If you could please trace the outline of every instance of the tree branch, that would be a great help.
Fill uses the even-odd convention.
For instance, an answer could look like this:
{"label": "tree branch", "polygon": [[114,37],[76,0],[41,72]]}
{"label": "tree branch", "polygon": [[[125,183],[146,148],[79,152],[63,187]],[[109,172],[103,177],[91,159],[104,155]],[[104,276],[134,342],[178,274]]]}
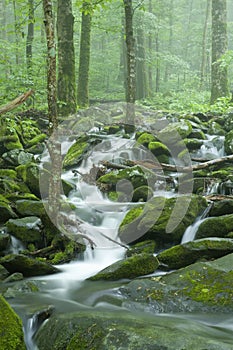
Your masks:
{"label": "tree branch", "polygon": [[19,96],[15,99],[4,106],[3,105],[0,109],[0,115],[1,115],[14,109],[26,101],[26,99],[34,93],[34,91],[32,90],[30,90],[25,93]]}

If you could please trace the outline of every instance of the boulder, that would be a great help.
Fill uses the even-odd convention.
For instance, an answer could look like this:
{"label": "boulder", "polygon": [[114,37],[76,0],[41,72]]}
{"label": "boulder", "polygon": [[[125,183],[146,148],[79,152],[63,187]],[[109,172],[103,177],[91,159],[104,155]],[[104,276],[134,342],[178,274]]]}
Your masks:
{"label": "boulder", "polygon": [[232,155],[233,153],[233,130],[232,130],[228,132],[225,137],[224,145],[225,151],[227,155]]}
{"label": "boulder", "polygon": [[141,186],[137,188],[133,191],[132,200],[134,202],[145,202],[152,198],[153,196],[153,189],[152,191],[151,187],[145,186]]}
{"label": "boulder", "polygon": [[[145,318],[140,315],[130,313],[126,311],[119,312],[101,311],[87,311],[79,310],[78,312],[58,314],[53,314],[40,328],[35,337],[36,344],[40,350],[80,350],[84,349],[103,350],[128,350],[132,349],[157,350],[180,350],[187,349],[198,350],[202,349],[209,350],[231,350],[232,345],[222,340],[212,339],[208,332],[202,331],[206,328],[203,324],[199,325],[193,321],[183,320],[180,322],[178,318],[156,316],[150,317],[149,315]],[[183,331],[188,322],[192,332]]]}
{"label": "boulder", "polygon": [[1,333],[0,340],[0,350],[26,350],[26,345],[25,347],[23,329],[22,323],[19,317],[10,306],[0,294],[0,335]]}
{"label": "boulder", "polygon": [[27,199],[23,199],[21,200],[17,200],[16,203],[16,211],[22,216],[33,216],[40,217],[44,215],[45,215],[45,210],[44,205],[42,201],[31,200]]}
{"label": "boulder", "polygon": [[148,146],[148,148],[156,158],[159,162],[164,163],[169,163],[169,159],[170,153],[168,148],[163,143],[156,141],[158,142],[150,142]]}
{"label": "boulder", "polygon": [[201,196],[194,195],[190,196],[184,196],[186,195],[176,198],[154,197],[146,203],[132,209],[127,213],[120,226],[119,231],[119,236],[123,242],[132,242],[139,239],[141,240],[150,239],[155,241],[160,246],[164,246],[164,244],[179,244],[186,229],[186,228],[194,222],[196,218],[207,206],[206,200]]}
{"label": "boulder", "polygon": [[136,254],[146,253],[147,254],[154,254],[156,246],[155,242],[151,240],[146,240],[148,241],[143,241],[135,244],[129,247],[129,248],[126,253],[127,258],[128,257],[132,256]]}
{"label": "boulder", "polygon": [[205,219],[200,225],[197,230],[196,235],[196,239],[210,237],[227,237],[228,234],[233,231],[233,214],[228,214],[230,215],[226,215],[215,217],[210,217]]}
{"label": "boulder", "polygon": [[11,236],[5,233],[0,233],[0,253],[7,249],[11,241],[10,237]]}
{"label": "boulder", "polygon": [[127,279],[149,274],[155,271],[159,264],[157,258],[149,254],[144,253],[140,254],[137,254],[125,259],[118,261],[104,269],[95,275],[88,279],[92,281],[101,280],[113,280],[111,281],[127,278]]}
{"label": "boulder", "polygon": [[24,243],[35,243],[39,244],[41,243],[43,238],[42,235],[42,224],[41,219],[35,216],[29,216],[24,218],[16,219],[10,219],[6,224],[6,225],[8,232]]}
{"label": "boulder", "polygon": [[209,214],[209,216],[220,216],[224,215],[231,214],[233,213],[233,200],[231,199],[225,199],[218,201],[214,201],[210,211]]}
{"label": "boulder", "polygon": [[150,133],[146,132],[143,132],[141,133],[137,135],[136,134],[137,143],[146,147],[148,147],[148,146],[150,142],[154,142],[158,141],[157,137],[154,135]]}
{"label": "boulder", "polygon": [[201,239],[174,246],[158,254],[157,257],[160,263],[160,269],[178,269],[189,265],[201,259],[210,260],[218,258],[233,252],[233,239],[215,238],[210,238],[208,239]]}
{"label": "boulder", "polygon": [[160,142],[164,143],[168,148],[169,146],[170,145],[175,145],[182,139],[186,138],[191,134],[192,130],[192,126],[190,122],[188,120],[180,119],[180,121],[178,122],[170,123],[163,129],[159,132],[157,136]]}
{"label": "boulder", "polygon": [[16,272],[20,272],[21,273],[26,277],[42,275],[51,274],[56,273],[61,271],[57,268],[48,263],[37,260],[26,256],[21,254],[9,254],[2,258],[0,258],[0,264],[6,268],[11,274]]}
{"label": "boulder", "polygon": [[16,218],[17,216],[12,209],[10,205],[5,202],[1,202],[0,200],[0,214],[1,212],[0,219],[0,223],[4,223],[11,218]]}

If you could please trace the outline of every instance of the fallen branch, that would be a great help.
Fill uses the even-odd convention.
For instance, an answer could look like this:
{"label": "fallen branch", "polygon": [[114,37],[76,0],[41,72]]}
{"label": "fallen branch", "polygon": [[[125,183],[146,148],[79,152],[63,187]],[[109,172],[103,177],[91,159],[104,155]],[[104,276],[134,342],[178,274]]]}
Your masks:
{"label": "fallen branch", "polygon": [[15,99],[4,106],[3,105],[0,109],[0,115],[1,115],[14,109],[26,101],[27,98],[31,96],[34,92],[33,90],[30,90],[25,93],[19,96]]}

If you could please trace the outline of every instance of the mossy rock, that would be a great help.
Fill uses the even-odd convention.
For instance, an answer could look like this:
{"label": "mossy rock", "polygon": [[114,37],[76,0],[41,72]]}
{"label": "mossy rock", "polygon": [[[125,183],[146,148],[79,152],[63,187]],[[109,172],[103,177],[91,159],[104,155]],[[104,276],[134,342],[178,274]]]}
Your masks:
{"label": "mossy rock", "polygon": [[27,350],[24,342],[24,336],[22,323],[19,317],[10,306],[0,294],[0,350]]}
{"label": "mossy rock", "polygon": [[137,254],[123,260],[118,261],[106,268],[101,271],[88,279],[92,281],[101,280],[110,280],[112,281],[127,278],[127,279],[134,278],[140,276],[149,274],[154,272],[158,266],[158,262],[157,258],[152,255],[143,253],[141,254]]}
{"label": "mossy rock", "polygon": [[215,135],[224,136],[225,134],[225,132],[221,125],[215,121],[211,120],[210,119],[209,126],[207,133],[210,135]]}
{"label": "mossy rock", "polygon": [[232,313],[233,309],[232,299],[233,295],[233,273],[232,269],[233,259],[233,254],[229,254],[213,261],[203,262],[197,262],[186,267],[162,276],[135,280],[120,288],[120,292],[126,300],[123,304],[128,308],[141,310],[144,306],[149,311],[153,313],[172,313],[183,312],[221,314],[225,313],[227,314]]}
{"label": "mossy rock", "polygon": [[3,282],[6,283],[11,283],[23,280],[23,278],[24,278],[22,273],[21,273],[18,272],[14,273],[9,276],[5,279],[4,280]]}
{"label": "mossy rock", "polygon": [[0,233],[0,253],[7,249],[7,248],[10,244],[11,240],[10,235],[6,233]]}
{"label": "mossy rock", "polygon": [[224,215],[231,214],[233,213],[233,200],[231,199],[226,199],[222,200],[213,202],[213,204],[210,210],[209,215],[210,217],[215,216],[220,216]]}
{"label": "mossy rock", "polygon": [[4,161],[7,165],[12,165],[16,167],[17,166],[22,164],[26,164],[34,161],[34,155],[23,150],[15,149],[12,150],[3,154],[2,157]]}
{"label": "mossy rock", "polygon": [[11,218],[16,218],[17,216],[12,209],[10,205],[5,202],[1,202],[0,200],[0,214],[1,212],[0,219],[0,223],[4,223]]}
{"label": "mossy rock", "polygon": [[0,177],[3,178],[10,178],[14,180],[17,178],[17,172],[15,170],[11,169],[0,169]]}
{"label": "mossy rock", "polygon": [[174,319],[166,317],[152,317],[148,316],[145,320],[141,314],[126,312],[113,312],[107,311],[103,312],[94,310],[90,311],[79,310],[78,312],[68,313],[54,313],[40,328],[35,337],[36,346],[41,350],[81,350],[85,349],[90,350],[134,350],[138,349],[151,350],[182,350],[187,349],[198,350],[202,349],[209,350],[231,350],[232,346],[231,344],[215,338],[206,331],[203,330],[203,323],[199,327],[196,322],[189,325],[193,332],[182,331],[184,324],[179,322],[179,318]]}
{"label": "mossy rock", "polygon": [[169,159],[170,153],[168,148],[163,143],[156,141],[158,142],[150,142],[148,146],[148,148],[156,158],[159,162],[164,163],[169,163]]}
{"label": "mossy rock", "polygon": [[188,139],[184,139],[185,146],[186,146],[189,151],[192,151],[200,149],[200,148],[203,144],[203,140],[192,138],[186,138]]}
{"label": "mossy rock", "polygon": [[24,199],[20,200],[17,200],[15,204],[17,213],[24,217],[27,216],[33,216],[40,217],[44,215],[45,215],[45,210],[43,202],[41,201],[31,200]]}
{"label": "mossy rock", "polygon": [[145,186],[141,186],[137,188],[133,191],[132,200],[134,202],[141,202],[139,201],[145,202],[149,200],[153,197],[153,189],[152,191],[151,187]]}
{"label": "mossy rock", "polygon": [[175,145],[180,142],[181,139],[185,139],[186,138],[191,134],[192,130],[192,126],[190,122],[186,120],[181,120],[178,122],[170,123],[163,129],[157,135],[159,140],[168,147],[170,148],[169,146]]}
{"label": "mossy rock", "polygon": [[226,237],[232,230],[233,232],[233,214],[228,214],[230,215],[222,215],[224,216],[206,218],[200,225],[197,230],[196,235],[197,239],[201,238],[212,237]]}
{"label": "mossy rock", "polygon": [[189,265],[201,259],[210,260],[218,258],[233,252],[233,239],[215,238],[210,238],[208,239],[201,239],[179,245],[174,246],[158,254],[157,257],[161,264],[160,269],[178,269]]}
{"label": "mossy rock", "polygon": [[59,269],[46,262],[33,259],[21,254],[9,254],[2,258],[0,258],[0,264],[4,266],[10,273],[20,272],[21,273],[26,277],[44,275],[56,273],[61,271]]}
{"label": "mossy rock", "polygon": [[137,139],[137,143],[146,147],[148,147],[148,146],[150,142],[154,142],[158,141],[157,137],[156,136],[152,134],[147,132],[143,132]]}
{"label": "mossy rock", "polygon": [[[15,281],[13,284],[13,280],[9,285],[9,281],[7,284],[8,287],[7,287],[6,291],[4,291],[3,295],[8,301],[8,299],[19,298],[26,295],[27,294],[29,294],[28,297],[30,297],[30,294],[40,292],[38,291],[40,290],[38,286],[39,285],[38,281],[34,281],[26,280],[21,280]],[[16,273],[11,276],[18,274],[17,275],[19,276],[23,274],[19,273]]]}
{"label": "mossy rock", "polygon": [[63,160],[63,167],[66,169],[74,166],[80,164],[84,157],[91,149],[91,146],[94,146],[101,142],[101,139],[100,139],[96,137],[95,138],[85,134],[81,136],[76,140],[76,141],[69,149]]}
{"label": "mossy rock", "polygon": [[19,165],[16,169],[19,179],[20,177],[24,182],[28,187],[29,187],[30,191],[38,197],[40,197],[41,196],[40,191],[39,181],[40,175],[40,169],[38,164],[34,163],[29,163],[27,164]]}
{"label": "mossy rock", "polygon": [[126,254],[127,257],[134,256],[132,255],[144,253],[147,254],[154,254],[156,246],[156,244],[155,242],[151,240],[146,240],[148,241],[143,241],[135,244],[131,246],[130,247],[127,251]]}
{"label": "mossy rock", "polygon": [[225,151],[227,155],[232,155],[233,153],[233,130],[232,130],[228,132],[225,137],[224,145]]}
{"label": "mossy rock", "polygon": [[5,269],[1,264],[0,266],[0,281],[1,281],[5,279],[9,276],[9,271],[8,273],[7,269]]}
{"label": "mossy rock", "polygon": [[8,232],[15,236],[16,238],[20,240],[24,243],[26,244],[31,243],[35,243],[39,244],[41,243],[43,239],[42,234],[42,223],[41,219],[35,216],[29,216],[24,218],[16,219],[10,219],[6,224],[6,225]]}
{"label": "mossy rock", "polygon": [[40,135],[37,135],[31,139],[28,140],[26,144],[26,148],[28,148],[36,145],[45,141],[47,137],[47,135],[42,133],[38,134]]}
{"label": "mossy rock", "polygon": [[206,136],[204,132],[202,130],[193,128],[191,133],[189,134],[189,138],[191,139],[206,140]]}
{"label": "mossy rock", "polygon": [[[143,167],[139,166],[135,166],[126,169],[116,170],[110,172],[100,177],[97,181],[97,185],[103,190],[112,191],[116,190],[117,185],[119,191],[124,193],[129,192],[130,195],[134,188],[135,189],[142,186],[149,186],[153,187],[156,180],[156,174],[149,170]],[[126,188],[124,190],[124,183]]]}
{"label": "mossy rock", "polygon": [[188,196],[183,195],[178,198],[154,197],[146,203],[141,205],[140,207],[129,210],[122,222],[119,229],[119,236],[123,242],[132,242],[139,239],[141,240],[150,239],[155,241],[158,245],[163,246],[166,244],[178,244],[180,241],[187,227],[193,223],[198,215],[207,207],[207,201],[201,196],[196,195]]}

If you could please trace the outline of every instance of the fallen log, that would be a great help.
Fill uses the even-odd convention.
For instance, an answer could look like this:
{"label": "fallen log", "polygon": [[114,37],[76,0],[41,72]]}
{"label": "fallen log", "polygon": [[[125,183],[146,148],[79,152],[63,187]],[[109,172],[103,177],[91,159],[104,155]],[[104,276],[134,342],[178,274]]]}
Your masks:
{"label": "fallen log", "polygon": [[33,90],[30,90],[22,94],[15,99],[4,106],[0,107],[0,115],[1,115],[14,109],[26,101],[27,98],[31,96],[34,92]]}

